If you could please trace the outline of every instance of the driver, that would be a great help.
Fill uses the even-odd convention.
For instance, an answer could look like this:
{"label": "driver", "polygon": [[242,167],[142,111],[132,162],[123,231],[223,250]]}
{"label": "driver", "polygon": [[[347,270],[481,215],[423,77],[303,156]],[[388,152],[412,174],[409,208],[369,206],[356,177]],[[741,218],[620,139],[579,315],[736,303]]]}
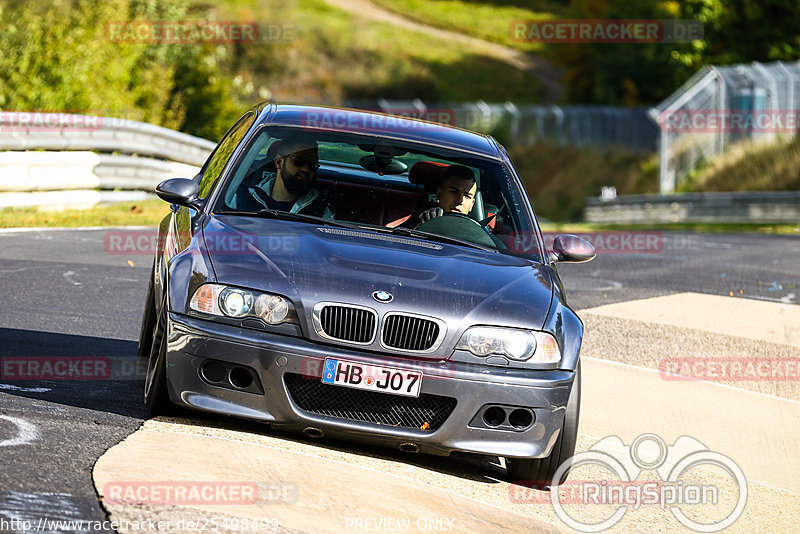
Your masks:
{"label": "driver", "polygon": [[474,206],[477,189],[477,182],[472,170],[464,165],[450,165],[446,170],[443,178],[436,191],[437,207],[430,208],[419,215],[419,222],[422,223],[443,215],[447,212],[468,215]]}

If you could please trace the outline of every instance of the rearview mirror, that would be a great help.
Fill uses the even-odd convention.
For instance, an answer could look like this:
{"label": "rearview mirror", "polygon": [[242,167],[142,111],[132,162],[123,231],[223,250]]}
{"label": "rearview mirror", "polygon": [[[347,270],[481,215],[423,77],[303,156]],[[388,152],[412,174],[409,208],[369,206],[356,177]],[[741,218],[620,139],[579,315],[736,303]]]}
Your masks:
{"label": "rearview mirror", "polygon": [[170,203],[191,208],[199,211],[200,205],[198,196],[199,192],[199,185],[194,181],[187,178],[173,178],[164,181],[158,184],[155,190],[156,193],[161,199]]}
{"label": "rearview mirror", "polygon": [[596,251],[594,246],[586,240],[578,236],[567,234],[558,235],[554,240],[551,259],[554,261],[579,263],[591,261],[596,255]]}

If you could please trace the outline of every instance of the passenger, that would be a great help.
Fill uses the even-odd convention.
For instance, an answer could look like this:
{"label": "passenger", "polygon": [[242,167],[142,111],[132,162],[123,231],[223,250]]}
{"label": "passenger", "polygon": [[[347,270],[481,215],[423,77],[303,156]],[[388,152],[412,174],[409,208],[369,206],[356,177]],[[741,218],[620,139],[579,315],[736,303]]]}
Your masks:
{"label": "passenger", "polygon": [[328,204],[321,196],[315,185],[316,172],[319,167],[318,147],[315,141],[307,141],[296,139],[275,141],[279,143],[274,160],[276,172],[264,171],[261,180],[256,185],[248,187],[245,195],[237,194],[236,209],[257,211],[264,208],[323,217],[327,219],[333,219],[333,214]]}

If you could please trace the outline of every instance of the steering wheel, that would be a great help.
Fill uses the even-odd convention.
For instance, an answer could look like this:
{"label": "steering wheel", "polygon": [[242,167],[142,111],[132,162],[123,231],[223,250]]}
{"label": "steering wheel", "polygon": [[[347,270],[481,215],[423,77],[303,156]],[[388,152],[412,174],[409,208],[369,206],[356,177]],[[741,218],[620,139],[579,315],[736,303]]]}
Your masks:
{"label": "steering wheel", "polygon": [[486,226],[482,221],[478,221],[474,219],[468,215],[457,212],[444,212],[443,216],[453,217],[457,217],[465,219],[477,225],[485,230]]}
{"label": "steering wheel", "polygon": [[463,240],[489,247],[495,248],[498,246],[487,231],[485,226],[467,215],[455,212],[446,212],[441,216],[423,222],[417,225],[416,229],[427,232]]}

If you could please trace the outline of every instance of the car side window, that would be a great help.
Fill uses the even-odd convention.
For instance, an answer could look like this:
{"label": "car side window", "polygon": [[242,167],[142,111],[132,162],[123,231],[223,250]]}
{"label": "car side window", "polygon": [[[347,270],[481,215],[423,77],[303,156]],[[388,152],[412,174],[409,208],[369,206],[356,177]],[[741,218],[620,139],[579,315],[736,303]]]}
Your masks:
{"label": "car side window", "polygon": [[254,111],[249,111],[239,119],[235,125],[231,128],[216,148],[214,153],[209,160],[199,184],[199,196],[201,199],[205,198],[217,182],[231,156],[255,120],[256,114]]}

